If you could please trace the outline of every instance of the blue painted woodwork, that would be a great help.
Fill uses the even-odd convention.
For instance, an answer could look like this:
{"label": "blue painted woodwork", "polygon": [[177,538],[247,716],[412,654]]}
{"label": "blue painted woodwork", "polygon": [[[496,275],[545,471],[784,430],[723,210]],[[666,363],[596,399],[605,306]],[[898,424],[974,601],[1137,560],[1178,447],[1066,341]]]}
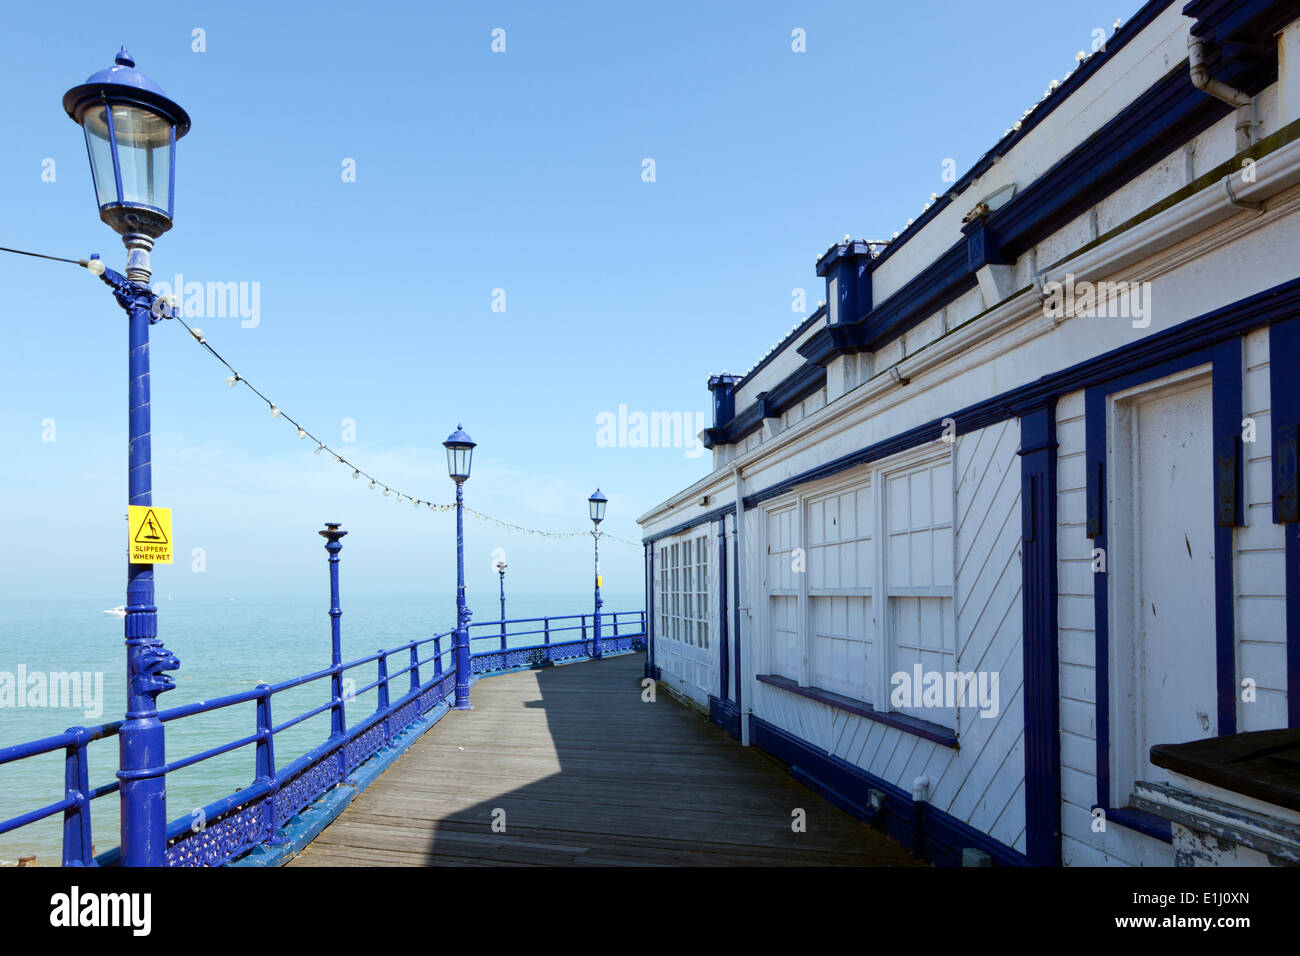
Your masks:
{"label": "blue painted woodwork", "polygon": [[664,538],[679,534],[703,524],[715,521],[726,515],[734,515],[736,508],[734,502],[700,514],[676,525],[647,537],[643,538],[643,543],[652,544]]}
{"label": "blue painted woodwork", "polygon": [[894,711],[878,711],[869,703],[851,698],[819,687],[801,685],[795,680],[776,674],[761,674],[755,676],[755,680],[887,726],[893,727],[949,748],[957,748],[959,744],[955,731],[932,722]]}
{"label": "blue painted woodwork", "polygon": [[[870,824],[909,846],[932,863],[951,866],[961,865],[962,848],[971,847],[983,850],[1000,866],[1022,866],[1029,863],[1025,856],[929,804],[912,800],[909,793],[816,746],[777,726],[750,715],[750,743],[786,764],[793,776],[853,816]],[[880,811],[871,806],[869,793],[873,789],[885,795]]]}
{"label": "blue painted woodwork", "polygon": [[719,566],[718,574],[719,588],[719,643],[720,696],[723,701],[728,701],[730,679],[729,660],[730,654],[728,628],[727,571],[727,553],[726,518],[724,515],[719,522],[718,536]]}
{"label": "blue painted woodwork", "polygon": [[1061,863],[1061,808],[1057,594],[1057,519],[1055,402],[1048,402],[1021,415],[1020,422],[1021,446],[1022,563],[1022,650],[1024,662],[1024,715],[1026,857],[1035,866],[1055,866]]}
{"label": "blue painted woodwork", "polygon": [[1283,525],[1285,548],[1285,586],[1287,719],[1289,728],[1300,727],[1300,661],[1300,511],[1297,507],[1297,489],[1300,477],[1297,442],[1300,422],[1300,383],[1290,371],[1300,366],[1300,319],[1293,318],[1270,327],[1270,400],[1272,431],[1271,435],[1273,471],[1273,522]]}
{"label": "blue painted woodwork", "polygon": [[[950,413],[960,435],[1018,416],[1018,410],[1131,372],[1151,367],[1165,360],[1205,348],[1257,328],[1268,326],[1300,313],[1300,279],[1293,279],[1165,330]],[[800,486],[941,438],[944,420],[938,418],[745,495],[742,503],[747,510]],[[651,541],[701,522],[702,517],[653,537]]]}
{"label": "blue painted woodwork", "polygon": [[[1011,261],[1103,199],[1117,191],[1157,161],[1228,114],[1230,107],[1191,86],[1185,62],[1178,64],[1117,116],[998,210],[966,227],[967,236],[953,245],[899,291],[855,320],[823,329],[798,348],[807,364],[769,391],[776,396],[805,380],[810,366],[825,366],[840,353],[877,350],[977,284],[974,272],[982,263]],[[1255,60],[1222,64],[1216,52],[1209,61],[1214,76],[1254,94],[1277,78],[1276,51]],[[1108,52],[1087,61],[1054,96],[1027,117],[1020,130],[1005,139],[971,171],[981,170],[1039,121],[1119,47],[1110,46]],[[708,445],[737,442],[762,424],[761,410],[749,406],[727,423],[709,430]],[[970,172],[955,187],[883,251],[872,267],[876,267],[972,180]],[[1147,22],[1169,4],[1163,1],[1147,5],[1116,39],[1126,42],[1138,22]]]}
{"label": "blue painted woodwork", "polygon": [[713,427],[719,427],[729,421],[734,415],[734,395],[735,385],[739,380],[739,376],[724,374],[712,376],[708,379],[707,386],[713,397]]}

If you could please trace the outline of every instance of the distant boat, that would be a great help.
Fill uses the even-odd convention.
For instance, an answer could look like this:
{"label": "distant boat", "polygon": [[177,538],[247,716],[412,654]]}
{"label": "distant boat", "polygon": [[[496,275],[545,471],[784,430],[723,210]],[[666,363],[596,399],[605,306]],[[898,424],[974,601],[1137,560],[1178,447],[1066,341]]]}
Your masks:
{"label": "distant boat", "polygon": [[106,615],[121,617],[126,617],[126,611],[124,606],[118,606],[111,609],[105,609],[102,613]]}

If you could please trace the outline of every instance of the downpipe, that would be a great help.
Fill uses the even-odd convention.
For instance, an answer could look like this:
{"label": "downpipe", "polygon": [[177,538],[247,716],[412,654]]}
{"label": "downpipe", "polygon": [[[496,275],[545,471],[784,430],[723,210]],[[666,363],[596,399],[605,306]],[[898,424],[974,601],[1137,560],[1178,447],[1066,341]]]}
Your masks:
{"label": "downpipe", "polygon": [[1206,61],[1205,42],[1201,37],[1189,36],[1188,43],[1190,80],[1196,88],[1221,101],[1235,107],[1237,111],[1235,127],[1238,152],[1248,149],[1252,144],[1254,122],[1254,99],[1248,94],[1210,76]]}

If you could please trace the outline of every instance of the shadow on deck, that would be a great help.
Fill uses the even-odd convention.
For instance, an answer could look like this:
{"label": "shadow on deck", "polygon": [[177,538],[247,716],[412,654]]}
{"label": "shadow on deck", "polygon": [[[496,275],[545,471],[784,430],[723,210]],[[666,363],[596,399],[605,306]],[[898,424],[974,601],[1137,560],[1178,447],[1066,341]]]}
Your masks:
{"label": "shadow on deck", "polygon": [[[308,866],[441,865],[915,865],[919,863],[899,844],[849,816],[798,783],[761,753],[743,747],[662,692],[654,704],[641,702],[642,654],[489,677],[473,686],[474,711],[449,713],[364,792],[290,864]],[[792,832],[792,810],[806,810],[806,832]]]}

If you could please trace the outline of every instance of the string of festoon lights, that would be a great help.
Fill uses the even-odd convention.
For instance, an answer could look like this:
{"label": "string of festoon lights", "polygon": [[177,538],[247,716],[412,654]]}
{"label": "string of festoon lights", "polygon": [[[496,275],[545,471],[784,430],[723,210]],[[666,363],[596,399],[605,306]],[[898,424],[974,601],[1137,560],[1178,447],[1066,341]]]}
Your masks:
{"label": "string of festoon lights", "polygon": [[[384,497],[394,496],[398,504],[409,502],[416,508],[424,507],[431,511],[444,512],[453,510],[456,506],[417,498],[383,482],[327,444],[310,431],[299,421],[288,414],[230,364],[207,340],[201,328],[189,325],[179,314],[172,314],[173,318],[186,329],[194,340],[230,372],[225,383],[231,387],[243,385],[266,404],[272,418],[281,419],[296,429],[297,438],[315,443],[313,454],[330,456],[334,462],[352,470],[352,479],[367,481],[369,490],[381,490]],[[465,511],[478,519],[514,533],[556,539],[588,537],[592,532],[584,531],[554,532],[528,528],[493,516],[465,506]],[[599,536],[640,549],[640,544],[602,531]]]}
{"label": "string of festoon lights", "polygon": [[[281,419],[296,429],[297,438],[315,443],[313,453],[318,456],[328,454],[334,462],[352,470],[353,480],[365,480],[372,491],[382,489],[383,497],[393,497],[398,504],[409,502],[417,509],[422,506],[431,511],[444,512],[453,510],[456,506],[417,498],[383,482],[324,442],[250,382],[208,342],[201,328],[189,325],[174,308],[175,295],[165,299],[169,307],[161,312],[162,317],[176,320],[197,343],[229,372],[225,383],[232,388],[242,384],[267,405],[271,418]],[[590,537],[591,531],[553,532],[530,528],[498,518],[469,507],[464,507],[465,511],[477,519],[515,533],[553,539]],[[104,265],[100,259],[73,259],[46,255],[8,247],[0,247],[0,251],[80,265],[98,276],[104,271]],[[643,546],[639,543],[602,531],[600,537],[638,548]]]}

